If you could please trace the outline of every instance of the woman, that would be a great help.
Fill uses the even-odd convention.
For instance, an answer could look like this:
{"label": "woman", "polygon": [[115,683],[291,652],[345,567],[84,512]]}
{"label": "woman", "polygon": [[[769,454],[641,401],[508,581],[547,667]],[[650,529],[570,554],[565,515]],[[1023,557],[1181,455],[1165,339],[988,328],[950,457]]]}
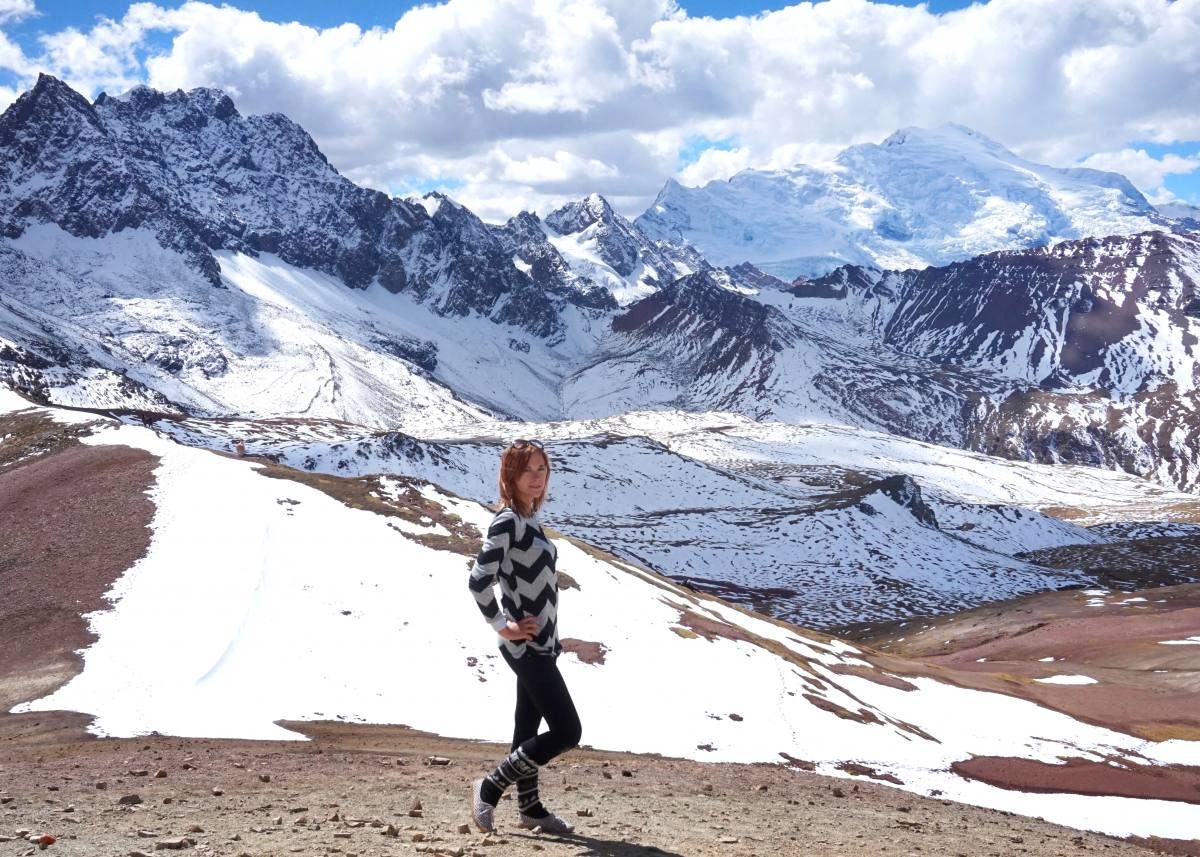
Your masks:
{"label": "woman", "polygon": [[[501,509],[489,526],[487,538],[472,569],[468,584],[482,613],[501,638],[500,652],[517,677],[514,735],[509,755],[487,776],[473,783],[471,798],[472,817],[476,826],[485,833],[494,829],[494,811],[505,789],[516,782],[520,826],[555,833],[570,833],[573,827],[541,806],[538,790],[538,769],[580,742],[581,730],[578,714],[555,661],[561,651],[556,628],[557,591],[556,548],[543,532],[536,516],[546,497],[550,462],[540,442],[517,439],[502,453],[498,481]],[[498,608],[493,588],[498,579],[502,595]],[[549,730],[538,735],[538,725],[544,717]]]}

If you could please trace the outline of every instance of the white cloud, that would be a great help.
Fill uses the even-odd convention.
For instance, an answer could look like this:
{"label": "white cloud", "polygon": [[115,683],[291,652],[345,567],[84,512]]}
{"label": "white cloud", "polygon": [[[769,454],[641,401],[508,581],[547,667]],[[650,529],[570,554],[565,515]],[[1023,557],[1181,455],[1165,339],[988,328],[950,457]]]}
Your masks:
{"label": "white cloud", "polygon": [[0,0],[0,25],[12,21],[16,21],[38,14],[33,0]]}
{"label": "white cloud", "polygon": [[1143,149],[1125,148],[1119,151],[1096,153],[1081,161],[1082,166],[1120,173],[1130,180],[1155,204],[1177,201],[1177,197],[1163,186],[1167,175],[1189,174],[1200,168],[1200,157],[1189,157],[1169,153],[1160,158],[1155,158]]}
{"label": "white cloud", "polygon": [[[595,190],[624,201],[629,214],[640,210],[678,167],[679,153],[692,138],[737,140],[734,151],[708,150],[680,173],[687,182],[723,178],[744,166],[777,166],[828,157],[847,144],[880,140],[898,127],[959,121],[1036,160],[1063,165],[1140,141],[1200,140],[1200,0],[996,0],[940,16],[918,7],[853,0],[804,3],[758,16],[691,19],[671,0],[457,0],[410,9],[390,28],[363,29],[352,24],[326,29],[266,21],[257,13],[192,1],[175,9],[135,3],[119,21],[103,21],[87,32],[68,30],[46,36],[43,57],[12,56],[10,63],[44,67],[93,96],[98,89],[122,90],[140,79],[165,89],[206,85],[228,89],[244,112],[282,111],[307,127],[330,158],[348,176],[385,189],[409,183],[413,176],[452,177],[465,183],[454,196],[477,201],[497,218],[505,205],[547,206]],[[1162,187],[1146,164],[1127,158],[1135,183],[1151,194]],[[172,40],[167,50],[147,58],[148,38],[155,32]]]}

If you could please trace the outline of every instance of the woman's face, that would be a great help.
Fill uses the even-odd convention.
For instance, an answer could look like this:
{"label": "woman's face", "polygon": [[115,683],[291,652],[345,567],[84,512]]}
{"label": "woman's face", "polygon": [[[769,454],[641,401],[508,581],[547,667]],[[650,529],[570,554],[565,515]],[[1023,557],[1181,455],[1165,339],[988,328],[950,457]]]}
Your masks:
{"label": "woman's face", "polygon": [[523,504],[530,505],[545,492],[548,479],[549,471],[545,457],[539,453],[531,456],[524,470],[517,476],[516,487],[518,497]]}

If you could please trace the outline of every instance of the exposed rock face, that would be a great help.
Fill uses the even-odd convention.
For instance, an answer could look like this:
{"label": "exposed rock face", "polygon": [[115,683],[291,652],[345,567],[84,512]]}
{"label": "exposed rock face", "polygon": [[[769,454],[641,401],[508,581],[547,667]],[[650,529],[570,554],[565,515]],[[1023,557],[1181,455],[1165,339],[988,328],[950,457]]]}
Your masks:
{"label": "exposed rock face", "polygon": [[890,275],[900,299],[883,332],[886,341],[906,350],[946,362],[981,366],[1011,377],[1054,388],[1097,387],[1129,394],[1169,380],[1190,391],[1199,377],[1195,357],[1196,335],[1189,328],[1199,306],[1196,260],[1200,258],[1200,241],[1195,237],[1152,232],[1126,237],[1090,238],[1022,252],[998,252],[948,266]]}
{"label": "exposed rock face", "polygon": [[330,165],[309,135],[284,115],[242,116],[225,93],[209,89],[163,93],[142,86],[119,98],[102,94],[93,105],[56,78],[45,75],[0,118],[0,148],[7,154],[0,169],[0,230],[14,238],[30,223],[53,222],[71,234],[95,238],[139,226],[151,230],[163,245],[178,250],[216,286],[222,284],[214,250],[273,254],[292,264],[333,274],[354,289],[377,283],[392,292],[409,291],[447,315],[481,314],[512,322],[542,337],[560,333],[562,300],[549,295],[516,269],[492,229],[468,210],[442,197],[433,205],[418,204],[354,185]]}

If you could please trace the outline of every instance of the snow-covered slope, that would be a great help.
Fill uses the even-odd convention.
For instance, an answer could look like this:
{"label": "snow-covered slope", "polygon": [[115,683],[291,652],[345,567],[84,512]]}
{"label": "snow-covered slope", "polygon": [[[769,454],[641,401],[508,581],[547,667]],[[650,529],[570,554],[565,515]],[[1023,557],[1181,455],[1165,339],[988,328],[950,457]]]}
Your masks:
{"label": "snow-covered slope", "polygon": [[1041,510],[1082,520],[1149,520],[1197,514],[1199,503],[1131,476],[1087,468],[1037,465],[1007,461],[845,427],[754,422],[738,415],[647,412],[599,420],[548,424],[479,424],[433,441],[390,432],[373,433],[341,423],[310,421],[187,420],[163,422],[161,430],[188,444],[228,450],[233,437],[246,438],[248,451],[305,470],[341,475],[398,474],[433,482],[483,503],[495,500],[494,474],[498,453],[510,437],[541,437],[555,463],[546,518],[554,527],[699,588],[771,615],[821,629],[947,612],[1034,591],[1093,584],[1097,577],[1086,569],[1053,570],[1035,565],[1017,554],[1052,546],[1096,543],[1100,535]]}
{"label": "snow-covered slope", "polygon": [[1125,178],[1117,174],[1079,168],[1059,169],[1030,162],[966,127],[950,124],[933,129],[905,128],[878,144],[860,144],[844,150],[831,162],[775,171],[745,170],[728,179],[689,189],[669,179],[653,204],[635,221],[650,237],[690,243],[714,264],[731,266],[748,260],[763,270],[786,278],[819,275],[846,263],[900,269],[942,264],[1001,249],[1035,247],[1063,239],[1137,232],[1170,225]]}
{"label": "snow-covered slope", "polygon": [[575,278],[611,295],[616,304],[623,305],[653,292],[680,276],[709,266],[693,249],[649,240],[636,226],[612,209],[609,203],[599,194],[592,194],[582,200],[568,204],[552,212],[542,221],[535,214],[524,212],[508,221],[498,232],[514,252],[514,264],[536,277],[535,268],[558,273],[562,279]]}
{"label": "snow-covered slope", "polygon": [[[467,564],[491,513],[429,484],[392,479],[311,483],[298,474],[179,445],[144,428],[105,422],[84,443],[131,445],[160,457],[151,494],[155,507],[149,551],[111,589],[112,608],[89,617],[96,641],[83,652],[83,672],[55,692],[19,710],[73,709],[93,715],[93,730],[106,735],[168,734],[258,738],[293,737],[278,720],[337,720],[397,723],[445,735],[507,742],[502,722],[476,714],[510,707],[512,680],[465,586]],[[1057,762],[1062,755],[1142,764],[1197,763],[1196,744],[1178,740],[1155,743],[1087,724],[1021,699],[914,676],[902,680],[873,663],[873,653],[784,623],[767,621],[566,538],[556,538],[563,578],[560,611],[564,636],[602,657],[564,655],[560,662],[584,720],[584,741],[594,747],[708,760],[779,763],[788,757],[813,763],[819,772],[848,777],[847,761],[868,767],[906,790],[1032,814],[1091,830],[1183,838],[1200,823],[1200,809],[1182,802],[1002,790],[951,772],[952,763],[982,754]],[[611,705],[613,699],[654,700],[656,716],[647,721],[640,706]],[[0,407],[8,412],[25,404],[4,393]],[[411,692],[436,682],[437,693]]]}

